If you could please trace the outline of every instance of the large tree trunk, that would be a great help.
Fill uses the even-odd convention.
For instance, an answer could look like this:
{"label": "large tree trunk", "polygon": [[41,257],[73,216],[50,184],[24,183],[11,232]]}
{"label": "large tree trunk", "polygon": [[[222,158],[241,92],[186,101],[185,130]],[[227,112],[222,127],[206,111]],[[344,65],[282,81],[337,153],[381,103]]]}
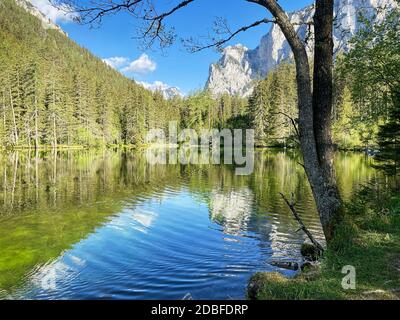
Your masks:
{"label": "large tree trunk", "polygon": [[316,4],[314,20],[315,41],[314,50],[313,109],[314,125],[314,129],[319,163],[324,183],[324,189],[318,205],[324,213],[321,217],[321,221],[326,235],[329,239],[332,235],[334,227],[340,215],[341,203],[339,192],[337,187],[336,178],[333,162],[333,147],[331,133],[331,126],[333,99],[333,24],[334,0],[317,0]]}
{"label": "large tree trunk", "polygon": [[341,206],[341,202],[337,190],[335,175],[333,168],[333,156],[331,138],[332,81],[332,61],[333,57],[332,39],[333,17],[333,0],[316,0],[315,28],[316,40],[316,49],[314,65],[315,66],[314,93],[312,91],[309,63],[305,45],[297,34],[286,13],[275,0],[249,0],[265,7],[271,12],[289,44],[293,52],[296,65],[296,78],[298,89],[299,123],[300,144],[304,160],[304,166],[313,194],[327,242],[332,238],[334,226]]}

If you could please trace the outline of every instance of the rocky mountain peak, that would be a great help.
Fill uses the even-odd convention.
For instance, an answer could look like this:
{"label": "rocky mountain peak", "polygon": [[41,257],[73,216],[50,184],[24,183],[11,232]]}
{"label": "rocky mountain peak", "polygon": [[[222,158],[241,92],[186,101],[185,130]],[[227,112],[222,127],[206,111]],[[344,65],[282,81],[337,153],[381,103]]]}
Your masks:
{"label": "rocky mountain peak", "polygon": [[[210,66],[208,80],[206,84],[206,89],[210,90],[215,97],[225,93],[247,97],[252,93],[255,80],[265,77],[268,72],[283,61],[292,59],[292,53],[290,47],[278,25],[273,24],[270,30],[261,40],[257,48],[250,50],[240,44],[227,47],[223,50],[221,59]],[[335,52],[346,51],[349,49],[349,40],[357,33],[362,24],[358,21],[358,15],[361,13],[366,16],[377,20],[377,23],[384,18],[387,11],[396,6],[396,0],[337,0],[335,3],[335,13],[334,36]],[[300,37],[306,41],[309,55],[312,56],[313,52],[313,28],[303,23],[312,21],[314,13],[314,4],[303,9],[289,14],[289,19],[295,26],[296,30]]]}
{"label": "rocky mountain peak", "polygon": [[226,47],[223,51],[222,56],[219,62],[210,66],[210,75],[206,86],[213,94],[218,95],[226,93],[234,95],[234,94],[238,94],[242,96],[247,96],[252,93],[250,89],[253,77],[252,73],[253,71],[250,64],[250,60],[248,56],[249,49],[239,43],[238,45],[230,46]]}

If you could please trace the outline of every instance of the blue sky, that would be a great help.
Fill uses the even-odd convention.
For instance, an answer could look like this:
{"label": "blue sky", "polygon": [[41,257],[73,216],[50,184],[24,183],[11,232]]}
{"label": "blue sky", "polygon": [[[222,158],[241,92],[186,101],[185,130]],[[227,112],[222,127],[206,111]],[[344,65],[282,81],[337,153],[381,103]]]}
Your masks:
{"label": "blue sky", "polygon": [[[102,59],[116,57],[126,58],[124,66],[120,60],[120,69],[124,69],[126,75],[136,80],[151,83],[155,81],[160,81],[169,85],[178,87],[186,94],[194,90],[203,88],[208,76],[209,65],[219,59],[219,53],[212,49],[197,53],[188,53],[181,45],[179,41],[164,53],[155,49],[144,52],[139,49],[140,43],[134,38],[137,21],[127,14],[120,13],[105,18],[100,26],[96,28],[92,28],[86,25],[78,25],[61,19],[57,21],[73,40],[89,50]],[[186,37],[206,34],[211,30],[212,24],[216,17],[226,17],[232,30],[270,15],[265,9],[257,5],[249,3],[244,0],[198,0],[169,17],[166,21],[170,26],[174,26],[179,36]],[[241,43],[249,48],[255,48],[263,35],[267,33],[270,27],[269,25],[263,25],[238,35],[230,44]],[[279,0],[280,4],[288,11],[299,9],[311,3],[311,0]],[[173,6],[178,0],[159,1]],[[30,0],[39,5],[49,0]],[[137,60],[130,68],[126,68],[135,60]],[[130,73],[129,70],[136,70]]]}

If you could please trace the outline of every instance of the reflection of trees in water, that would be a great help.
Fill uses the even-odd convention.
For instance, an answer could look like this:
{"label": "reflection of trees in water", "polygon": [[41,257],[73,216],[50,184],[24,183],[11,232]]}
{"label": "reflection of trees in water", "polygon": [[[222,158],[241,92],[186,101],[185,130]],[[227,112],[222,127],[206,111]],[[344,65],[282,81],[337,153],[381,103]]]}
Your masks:
{"label": "reflection of trees in water", "polygon": [[0,155],[0,173],[2,177],[0,187],[0,212],[4,213],[61,208],[69,204],[74,205],[87,205],[102,200],[104,196],[110,196],[122,199],[129,194],[153,192],[152,186],[156,185],[161,188],[167,184],[179,185],[179,169],[173,166],[151,166],[147,164],[144,158],[139,155],[108,151],[68,151],[31,153],[25,152],[17,152]]}
{"label": "reflection of trees in water", "polygon": [[244,183],[242,178],[234,176],[230,179],[226,178],[226,173],[222,173],[218,181],[224,182],[215,184],[219,187],[214,187],[209,194],[209,206],[211,219],[222,226],[224,233],[232,235],[248,236],[260,238],[259,244],[274,257],[297,257],[299,247],[305,238],[303,234],[296,234],[297,225],[288,209],[279,196],[279,192],[289,193],[294,192],[302,207],[300,210],[305,217],[306,221],[312,225],[311,229],[317,232],[322,232],[317,214],[313,204],[311,195],[304,172],[298,162],[297,155],[283,152],[258,152],[255,161],[255,173],[246,179]]}
{"label": "reflection of trees in water", "polygon": [[[33,267],[56,257],[62,252],[92,232],[126,207],[126,201],[132,206],[148,199],[162,200],[166,193],[177,194],[182,188],[189,191],[197,201],[209,204],[211,219],[221,224],[225,233],[236,235],[242,233],[251,232],[252,236],[261,238],[260,245],[272,248],[273,254],[289,254],[303,239],[303,235],[294,233],[297,226],[287,208],[279,197],[279,192],[295,192],[299,205],[298,210],[311,230],[320,230],[309,187],[302,168],[296,163],[301,161],[296,153],[268,151],[256,152],[254,173],[250,176],[235,176],[234,166],[223,165],[149,165],[141,153],[105,150],[101,151],[81,151],[1,153],[0,159],[0,288],[7,288],[16,283]],[[370,167],[362,154],[338,154],[336,166],[340,185],[349,193],[356,184],[373,177],[375,171]],[[148,215],[139,214],[134,217],[140,227],[146,228],[151,222]]]}
{"label": "reflection of trees in water", "polygon": [[[210,215],[212,220],[221,225],[225,233],[235,235],[249,231],[261,239],[260,246],[268,242],[273,258],[288,258],[298,256],[299,248],[307,237],[301,232],[296,233],[298,226],[289,210],[280,197],[278,192],[283,192],[288,195],[293,192],[298,203],[297,208],[307,226],[322,243],[323,235],[310,188],[303,169],[299,163],[301,159],[298,153],[290,150],[286,152],[257,152],[255,159],[255,173],[246,179],[227,174],[228,169],[224,168],[217,181],[209,196]],[[350,196],[353,189],[358,185],[367,181],[374,176],[375,172],[368,164],[368,160],[362,154],[337,154],[338,179],[341,187],[345,192],[346,196]],[[350,167],[351,171],[345,168]]]}
{"label": "reflection of trees in water", "polygon": [[[90,234],[98,227],[109,221],[112,216],[121,211],[126,200],[155,198],[168,185],[179,187],[179,169],[162,166],[149,167],[143,158],[134,154],[125,154],[121,152],[101,151],[60,151],[56,153],[48,152],[33,153],[26,152],[0,153],[0,173],[1,177],[0,189],[0,287],[6,291],[23,281],[28,271],[57,257],[64,251]],[[143,216],[134,216],[144,226],[150,222],[148,218]]]}
{"label": "reflection of trees in water", "polygon": [[[256,153],[254,173],[250,176],[236,176],[233,166],[201,165],[149,165],[144,156],[139,153],[103,150],[105,151],[92,151],[22,152],[4,153],[0,154],[0,173],[2,177],[0,185],[0,205],[1,213],[47,207],[57,208],[68,203],[85,204],[100,201],[104,195],[133,194],[142,192],[151,194],[167,185],[172,188],[179,188],[184,184],[193,192],[203,196],[216,188],[227,189],[231,187],[249,187],[255,195],[254,201],[265,211],[275,211],[280,210],[279,192],[295,192],[301,202],[304,196],[308,202],[309,187],[302,167],[296,163],[302,161],[296,152],[280,152],[262,151]],[[336,156],[336,165],[339,183],[346,196],[350,194],[356,184],[374,177],[375,171],[369,167],[368,160],[361,154],[341,153]]]}

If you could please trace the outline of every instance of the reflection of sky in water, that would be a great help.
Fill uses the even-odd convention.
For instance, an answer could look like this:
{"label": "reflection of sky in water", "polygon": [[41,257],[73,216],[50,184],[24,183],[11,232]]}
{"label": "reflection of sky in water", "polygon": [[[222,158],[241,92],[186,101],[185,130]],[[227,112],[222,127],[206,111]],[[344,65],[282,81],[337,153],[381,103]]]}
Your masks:
{"label": "reflection of sky in water", "polygon": [[[85,152],[66,158],[40,160],[38,167],[39,189],[35,189],[36,167],[27,165],[28,158],[20,156],[19,166],[15,167],[15,157],[11,156],[0,162],[0,166],[7,164],[3,169],[6,188],[0,194],[0,210],[8,214],[0,216],[0,296],[35,298],[85,299],[92,298],[179,299],[190,293],[194,299],[206,298],[210,299],[243,298],[248,278],[256,271],[277,270],[291,276],[293,272],[272,267],[269,262],[276,259],[299,260],[299,247],[305,239],[303,232],[294,233],[299,228],[278,192],[295,192],[299,213],[308,227],[319,238],[322,233],[304,172],[297,164],[297,159],[282,152],[256,154],[255,171],[251,177],[237,177],[228,166],[149,166],[137,156],[108,153],[100,155]],[[338,155],[337,170],[340,174],[338,180],[344,195],[348,198],[356,184],[371,177],[374,173],[364,156],[346,153]],[[25,187],[18,183],[13,190],[14,176],[19,181],[27,181]]]}
{"label": "reflection of sky in water", "polygon": [[[213,191],[210,195],[210,205],[193,198],[191,194],[183,190],[160,201],[149,200],[137,205],[128,205],[121,213],[55,260],[31,272],[28,284],[19,290],[17,296],[32,298],[149,298],[179,299],[189,293],[196,299],[207,298],[225,299],[230,297],[243,298],[248,277],[257,270],[274,270],[267,262],[272,253],[266,235],[257,235],[256,221],[251,221],[250,217],[253,209],[253,196],[250,190],[245,188],[227,193],[226,198],[221,192]],[[216,215],[223,216],[223,222],[214,223],[209,217],[210,207]],[[288,275],[292,272],[285,271]]]}
{"label": "reflection of sky in water", "polygon": [[235,235],[239,233],[245,226],[253,210],[253,194],[247,187],[236,190],[232,190],[228,192],[220,192],[216,190],[213,190],[210,195],[210,206],[211,218],[221,222],[224,228],[224,233]]}

